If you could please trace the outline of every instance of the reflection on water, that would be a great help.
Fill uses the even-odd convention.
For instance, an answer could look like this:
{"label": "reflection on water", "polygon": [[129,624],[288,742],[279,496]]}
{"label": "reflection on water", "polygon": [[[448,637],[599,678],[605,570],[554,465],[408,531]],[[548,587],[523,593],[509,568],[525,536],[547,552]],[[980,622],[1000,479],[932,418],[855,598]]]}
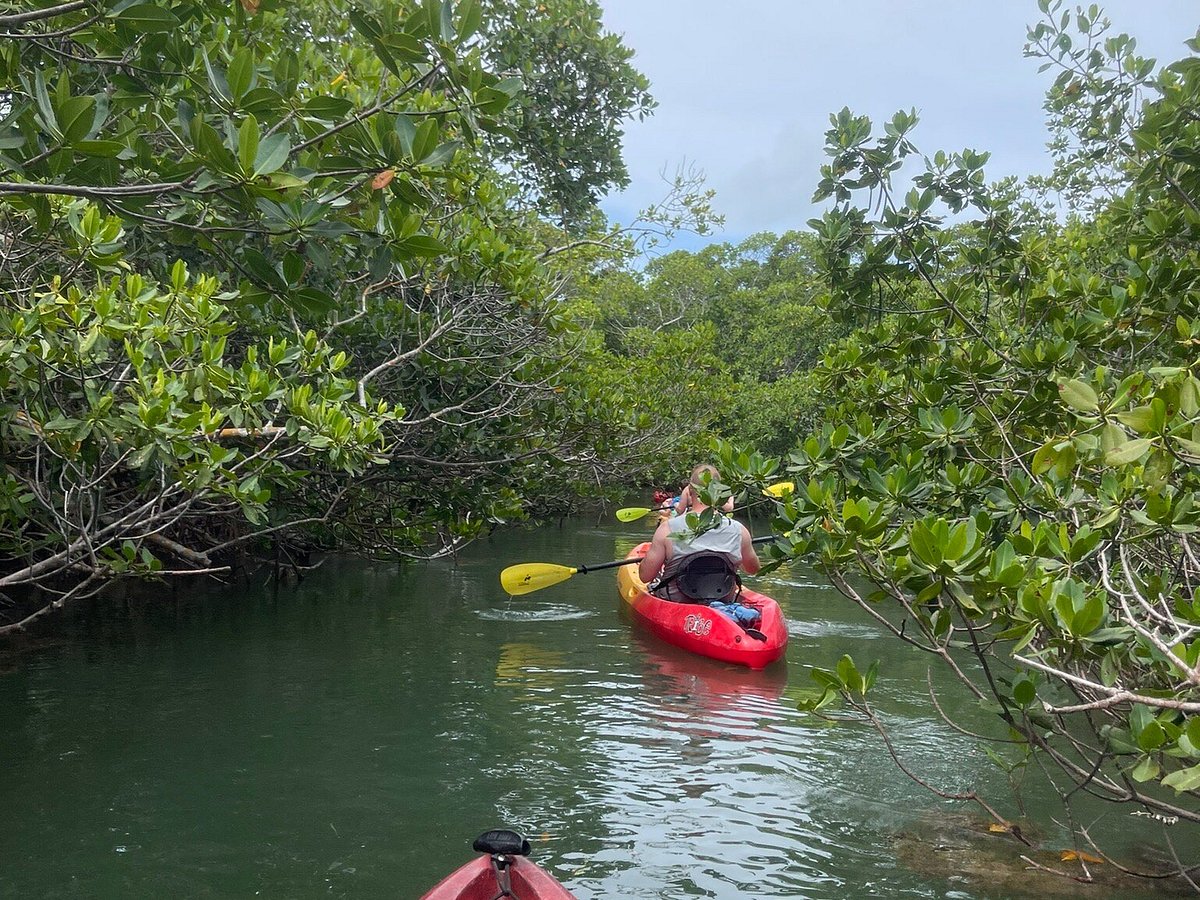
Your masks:
{"label": "reflection on water", "polygon": [[605,740],[608,789],[599,798],[609,828],[619,842],[599,855],[578,880],[584,896],[599,896],[603,890],[622,897],[746,896],[794,896],[825,879],[806,862],[807,851],[826,843],[800,799],[810,786],[796,727],[798,714],[781,703],[788,672],[783,665],[756,672],[695,657],[634,632],[634,645],[640,657],[641,692],[627,703],[614,706],[596,730],[596,740]]}
{"label": "reflection on water", "polygon": [[[620,558],[647,536],[638,524],[566,528],[513,533],[472,547],[458,560],[405,568],[349,562],[328,565],[294,590],[274,594],[255,588],[198,598],[163,596],[150,603],[86,607],[64,626],[70,640],[6,659],[0,672],[0,790],[7,820],[0,832],[0,896],[416,896],[470,856],[469,841],[486,827],[512,826],[532,837],[534,856],[582,898],[796,898],[988,896],[987,881],[951,882],[944,872],[897,861],[897,836],[951,808],[900,775],[875,734],[860,722],[829,723],[797,712],[795,698],[814,686],[807,672],[850,653],[863,664],[883,657],[877,692],[881,714],[904,761],[941,788],[988,790],[1004,782],[972,740],[941,722],[926,694],[928,660],[878,636],[873,624],[829,591],[797,566],[756,582],[782,604],[792,636],[786,661],[757,672],[686,654],[621,620],[612,572],[595,572],[517,600],[498,596],[498,571],[517,562],[591,563]],[[966,726],[989,729],[992,720],[936,677],[942,707]],[[1153,822],[1099,821],[1095,829],[1154,839]]]}
{"label": "reflection on water", "polygon": [[532,699],[534,693],[553,689],[563,684],[570,673],[564,671],[566,664],[566,654],[560,651],[549,650],[533,644],[516,642],[509,642],[501,646],[499,660],[496,666],[495,686],[502,690],[519,688],[529,692],[521,695],[523,699]]}

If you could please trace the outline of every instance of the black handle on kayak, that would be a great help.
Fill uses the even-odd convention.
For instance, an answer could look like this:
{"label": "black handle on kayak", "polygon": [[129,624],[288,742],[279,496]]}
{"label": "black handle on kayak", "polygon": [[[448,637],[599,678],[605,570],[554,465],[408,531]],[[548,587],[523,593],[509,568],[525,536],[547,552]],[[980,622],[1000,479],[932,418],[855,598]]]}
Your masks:
{"label": "black handle on kayak", "polygon": [[520,834],[514,831],[506,829],[496,829],[485,832],[475,839],[472,846],[476,852],[491,854],[501,854],[517,856],[528,856],[531,849],[530,842]]}

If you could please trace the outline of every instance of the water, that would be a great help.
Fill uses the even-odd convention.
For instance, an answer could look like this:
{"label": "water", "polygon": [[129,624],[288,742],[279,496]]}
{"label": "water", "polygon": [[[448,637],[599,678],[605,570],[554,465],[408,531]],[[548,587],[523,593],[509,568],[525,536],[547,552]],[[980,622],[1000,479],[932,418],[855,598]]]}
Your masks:
{"label": "water", "polygon": [[[514,827],[532,838],[534,858],[581,897],[987,897],[996,885],[941,870],[904,846],[908,836],[965,812],[963,805],[943,802],[899,773],[873,730],[861,723],[831,725],[796,712],[795,697],[812,687],[809,665],[832,666],[847,651],[862,665],[883,658],[876,700],[905,763],[943,790],[997,789],[1004,779],[969,738],[947,727],[927,700],[926,658],[888,639],[813,574],[795,566],[754,582],[781,602],[792,634],[787,663],[758,673],[694,657],[643,634],[619,616],[613,572],[594,573],[519,599],[503,596],[497,573],[514,562],[596,563],[621,557],[649,532],[641,523],[608,526],[576,521],[561,529],[513,532],[471,546],[460,559],[406,567],[351,561],[330,562],[292,590],[253,586],[93,606],[62,622],[60,638],[0,660],[0,897],[415,897],[470,856],[469,841],[487,827]],[[995,729],[963,696],[941,680],[945,709],[971,726]],[[1149,841],[1161,832],[1121,812],[1110,814],[1111,832],[1141,828]]]}

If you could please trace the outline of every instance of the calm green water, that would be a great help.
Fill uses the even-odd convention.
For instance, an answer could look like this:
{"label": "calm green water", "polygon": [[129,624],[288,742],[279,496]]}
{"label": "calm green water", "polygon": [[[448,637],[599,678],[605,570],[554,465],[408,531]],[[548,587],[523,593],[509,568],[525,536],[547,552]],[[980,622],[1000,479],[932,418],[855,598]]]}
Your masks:
{"label": "calm green water", "polygon": [[[858,723],[831,727],[797,713],[791,694],[810,687],[808,665],[832,665],[844,653],[885,660],[877,698],[906,760],[932,782],[950,790],[996,785],[1000,777],[970,739],[943,725],[926,698],[926,659],[880,637],[873,625],[812,575],[794,568],[756,581],[786,609],[792,637],[787,663],[758,674],[683,654],[640,633],[619,617],[613,572],[600,572],[511,601],[497,585],[500,568],[519,561],[593,563],[620,557],[650,532],[641,523],[611,526],[575,521],[563,528],[511,533],[472,546],[457,560],[408,567],[352,562],[328,564],[295,589],[246,588],[93,607],[62,623],[62,639],[0,659],[0,895],[16,897],[414,897],[470,857],[469,840],[488,827],[512,826],[533,838],[535,858],[581,897],[985,897],[993,886],[899,862],[904,836],[961,809],[922,790],[896,771],[874,733]],[[954,692],[944,702],[968,724],[985,722]],[[1110,830],[1142,826],[1120,813]]]}

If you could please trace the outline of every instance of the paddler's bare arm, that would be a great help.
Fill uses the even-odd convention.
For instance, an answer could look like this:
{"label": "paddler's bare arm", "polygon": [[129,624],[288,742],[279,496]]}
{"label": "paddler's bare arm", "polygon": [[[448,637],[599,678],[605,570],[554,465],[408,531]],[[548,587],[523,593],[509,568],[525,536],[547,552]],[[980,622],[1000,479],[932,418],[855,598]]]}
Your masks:
{"label": "paddler's bare arm", "polygon": [[760,568],[760,561],[756,553],[749,531],[743,526],[741,526],[742,533],[741,544],[741,568],[748,574],[753,575],[757,574]]}
{"label": "paddler's bare arm", "polygon": [[656,577],[668,558],[670,545],[669,538],[670,529],[668,522],[664,521],[656,530],[647,554],[639,565],[639,576],[643,582],[648,583]]}

